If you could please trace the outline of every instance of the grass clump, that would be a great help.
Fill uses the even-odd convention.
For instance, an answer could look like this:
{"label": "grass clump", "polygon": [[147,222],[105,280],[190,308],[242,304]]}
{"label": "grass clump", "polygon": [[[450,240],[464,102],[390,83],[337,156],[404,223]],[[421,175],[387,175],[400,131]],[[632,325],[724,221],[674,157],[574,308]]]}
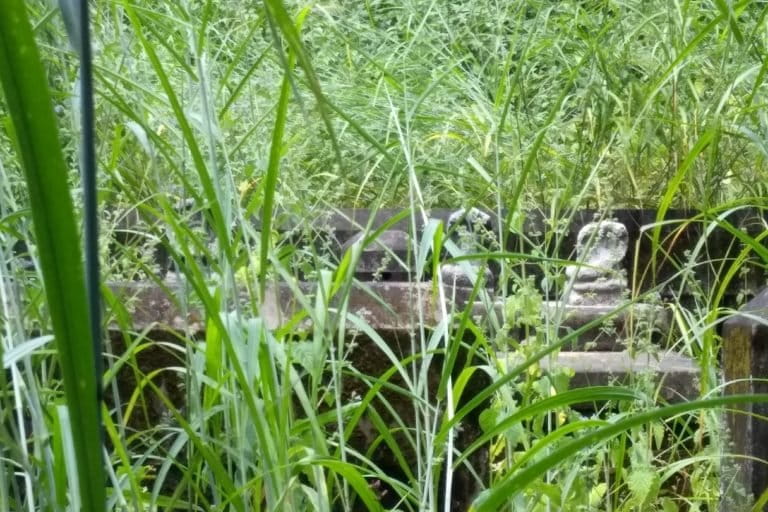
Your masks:
{"label": "grass clump", "polygon": [[[106,478],[92,475],[95,489],[107,490],[107,510],[447,510],[471,507],[475,510],[699,510],[716,507],[723,491],[718,479],[726,471],[718,415],[723,406],[764,397],[719,398],[717,325],[732,311],[726,284],[767,264],[761,236],[730,226],[728,212],[765,206],[765,13],[762,3],[626,1],[439,3],[431,0],[297,3],[183,2],[114,0],[92,11],[104,283],[123,282],[140,297],[151,280],[164,292],[149,307],[161,320],[137,321],[145,305],[104,286],[111,346],[103,379],[105,443],[71,438],[78,415],[66,390],[67,361],[48,335],[56,319],[51,283],[40,284],[57,262],[46,261],[34,190],[22,176],[19,126],[7,91],[0,106],[0,357],[0,509],[33,510],[72,506],[78,500],[72,463],[78,445],[105,455]],[[651,249],[649,269],[635,268],[635,275],[657,277],[657,265],[674,267],[669,281],[637,285],[631,301],[651,301],[665,293],[675,324],[666,335],[669,349],[693,357],[701,366],[701,401],[659,404],[657,384],[640,374],[627,385],[570,389],[572,375],[563,368],[546,374],[539,365],[600,322],[569,332],[540,321],[541,304],[557,298],[566,284],[568,229],[582,207],[603,210],[650,207],[661,212],[647,228]],[[58,122],[61,195],[78,179],[78,61],[68,45],[59,11],[44,2],[30,2],[23,9],[31,20]],[[399,291],[408,298],[407,328],[393,340],[358,303],[363,298],[383,316],[389,314],[384,271],[371,284],[355,278],[355,269],[384,230],[396,228],[407,232],[407,248],[386,260],[410,277]],[[709,257],[706,236],[673,264],[664,252],[682,231],[668,235],[663,213],[679,206],[703,212],[681,225],[725,226],[745,247],[734,260]],[[485,209],[496,214],[495,246],[471,248],[429,213],[438,206]],[[478,261],[497,270],[497,282],[477,284],[464,308],[440,273],[445,257],[485,278]],[[403,209],[382,223],[358,225],[363,235],[354,243],[324,218],[356,206]],[[510,295],[525,319],[520,340],[511,335],[512,315],[474,317],[471,302],[493,303]],[[276,292],[290,297],[294,305],[280,322],[271,323]],[[544,233],[529,232],[533,211],[543,218]],[[700,282],[702,267],[713,271],[719,288]],[[60,210],[60,218],[75,222],[77,215]]]}

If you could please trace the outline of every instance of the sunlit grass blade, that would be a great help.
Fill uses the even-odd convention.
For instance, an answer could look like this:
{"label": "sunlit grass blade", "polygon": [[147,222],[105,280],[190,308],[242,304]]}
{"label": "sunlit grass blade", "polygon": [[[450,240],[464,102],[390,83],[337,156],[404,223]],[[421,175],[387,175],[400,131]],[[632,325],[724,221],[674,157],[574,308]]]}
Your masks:
{"label": "sunlit grass blade", "polygon": [[[304,50],[300,35],[300,28],[291,19],[282,0],[263,0],[269,14],[270,20],[285,38],[288,46],[306,75],[310,88],[318,103],[318,107],[335,153],[337,161],[341,166],[342,161],[341,152],[331,118],[328,112],[325,98],[311,60]],[[288,63],[289,59],[283,54],[284,64],[288,67],[285,71],[290,80],[292,70]]]}
{"label": "sunlit grass blade", "polygon": [[613,437],[634,427],[689,412],[710,409],[714,409],[729,405],[768,402],[768,394],[755,394],[753,395],[739,395],[687,402],[663,407],[638,413],[609,425],[580,436],[564,446],[556,449],[524,469],[512,473],[478,497],[471,509],[472,512],[490,512],[499,510],[503,504],[512,498],[536,478],[574,456],[577,452],[590,446],[595,446]]}
{"label": "sunlit grass blade", "polygon": [[707,148],[719,129],[715,125],[701,135],[695,146],[691,149],[671,180],[667,187],[664,195],[660,202],[656,217],[656,225],[653,230],[652,235],[652,247],[651,251],[654,256],[652,260],[652,273],[656,275],[656,256],[659,251],[659,243],[662,225],[666,213],[671,206],[680,186],[683,180],[695,162],[700,153]]}
{"label": "sunlit grass blade", "polygon": [[449,429],[453,427],[472,411],[481,405],[484,401],[489,399],[497,392],[510,383],[534,364],[576,339],[583,333],[620,314],[628,309],[633,303],[629,302],[608,313],[585,324],[577,329],[573,330],[556,341],[541,349],[513,368],[494,380],[491,384],[478,393],[459,409],[451,419],[443,423],[436,436],[436,441],[442,444],[445,440]]}
{"label": "sunlit grass blade", "polygon": [[290,95],[289,71],[286,71],[282,82],[274,128],[272,136],[268,167],[265,180],[261,223],[262,221],[260,252],[260,261],[259,284],[260,295],[263,299],[266,289],[266,279],[269,266],[269,257],[274,201],[277,184],[282,148],[282,143]]}
{"label": "sunlit grass blade", "polygon": [[382,508],[368,484],[357,467],[351,464],[336,459],[321,457],[314,457],[306,461],[310,464],[324,466],[345,479],[350,484],[366,506],[368,511],[380,511]]}
{"label": "sunlit grass blade", "polygon": [[514,424],[528,418],[547,412],[581,403],[589,403],[614,401],[614,402],[638,400],[643,398],[639,393],[632,389],[612,386],[593,386],[591,387],[574,389],[553,396],[520,409],[515,413],[503,419],[477,439],[461,456],[456,462],[458,464],[475,450],[495,437],[501,435]]}
{"label": "sunlit grass blade", "polygon": [[206,163],[201,149],[192,129],[190,122],[179,97],[169,78],[164,66],[158,55],[156,50],[144,35],[143,26],[139,17],[130,3],[124,2],[125,11],[144,50],[164,90],[193,161],[199,179],[205,193],[206,209],[210,212],[212,225],[224,254],[230,259],[231,253],[230,236],[228,227],[225,222],[224,211],[216,179],[212,174]]}
{"label": "sunlit grass blade", "polygon": [[103,468],[98,396],[99,376],[95,375],[96,356],[93,352],[81,251],[72,200],[68,193],[68,170],[63,158],[56,124],[46,78],[26,12],[26,4],[18,0],[11,0],[4,5],[4,15],[0,17],[0,74],[7,107],[10,112],[26,177],[47,300],[60,360],[73,440],[82,510],[103,512],[105,505],[105,474]]}

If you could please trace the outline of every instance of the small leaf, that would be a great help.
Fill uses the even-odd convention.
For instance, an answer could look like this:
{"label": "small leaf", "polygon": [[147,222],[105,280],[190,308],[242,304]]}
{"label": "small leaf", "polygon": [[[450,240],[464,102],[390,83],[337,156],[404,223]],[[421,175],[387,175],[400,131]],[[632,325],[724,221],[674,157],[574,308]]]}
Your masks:
{"label": "small leaf", "polygon": [[488,408],[480,413],[479,418],[479,422],[480,426],[484,433],[490,431],[494,428],[497,423],[499,412],[496,408]]}
{"label": "small leaf", "polygon": [[607,485],[605,482],[601,482],[592,488],[589,493],[589,507],[597,507],[598,505],[603,499],[607,490]]}
{"label": "small leaf", "polygon": [[134,135],[148,156],[153,157],[154,153],[153,147],[150,142],[145,129],[140,125],[133,121],[127,121],[126,126]]}
{"label": "small leaf", "polygon": [[651,467],[646,467],[631,471],[626,480],[628,487],[632,494],[631,499],[634,505],[644,510],[652,502],[659,492],[660,484],[660,480],[658,472]]}
{"label": "small leaf", "polygon": [[4,354],[3,354],[1,344],[0,347],[0,360],[4,369],[8,369],[22,358],[30,356],[33,352],[51,342],[55,338],[50,335],[45,335],[28,340],[13,347]]}

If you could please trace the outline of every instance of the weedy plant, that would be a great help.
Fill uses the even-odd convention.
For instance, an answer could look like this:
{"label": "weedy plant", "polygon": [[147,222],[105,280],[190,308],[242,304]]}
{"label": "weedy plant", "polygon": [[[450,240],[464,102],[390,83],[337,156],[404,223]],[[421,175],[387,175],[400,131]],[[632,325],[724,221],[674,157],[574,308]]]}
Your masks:
{"label": "weedy plant", "polygon": [[[471,510],[698,510],[715,508],[722,490],[717,479],[726,453],[719,432],[721,407],[766,397],[719,397],[717,326],[729,311],[722,302],[726,287],[746,267],[768,263],[761,236],[751,237],[728,224],[729,211],[765,205],[765,6],[758,2],[492,2],[443,5],[434,1],[295,4],[276,0],[261,3],[113,0],[92,10],[100,196],[104,218],[104,282],[142,276],[166,288],[181,313],[200,311],[206,326],[203,339],[191,320],[159,344],[155,325],[136,333],[130,310],[104,286],[112,351],[101,383],[108,398],[102,409],[105,444],[100,439],[87,331],[76,216],[69,204],[69,185],[75,182],[78,97],[72,93],[79,72],[57,10],[45,2],[11,2],[13,15],[0,20],[3,131],[0,147],[0,405],[0,509],[164,510],[450,510],[458,473],[471,474],[479,491]],[[745,247],[733,263],[709,261],[704,240],[677,271],[694,304],[671,303],[677,327],[668,345],[697,358],[703,371],[700,401],[657,405],[655,385],[640,375],[628,385],[570,389],[567,369],[543,374],[537,366],[598,322],[563,336],[536,313],[541,301],[556,299],[566,263],[555,258],[577,210],[584,207],[654,206],[660,210],[651,234],[659,260],[664,212],[676,205],[704,211],[691,221],[726,227]],[[409,270],[414,291],[428,278],[444,323],[428,327],[424,310],[416,307],[408,357],[398,358],[377,332],[348,306],[362,249],[401,219],[410,223]],[[427,211],[434,205],[480,206],[498,214],[500,249],[512,235],[525,238],[526,210],[539,208],[549,226],[525,253],[495,251],[464,255]],[[510,296],[521,313],[476,321],[469,310],[452,310],[450,286],[439,278],[440,254],[446,252],[457,262],[492,261],[501,269],[496,290],[474,289],[481,301]],[[361,226],[364,236],[340,257],[306,240],[317,236],[314,223],[305,222],[286,235],[277,228],[288,218],[312,219],[341,206],[406,207],[383,227]],[[264,322],[269,289],[287,286],[299,306],[296,316],[276,330]],[[351,330],[361,332],[386,358],[380,375],[362,375],[352,363]],[[696,284],[694,269],[713,264],[722,284],[713,292]],[[468,417],[477,417],[483,431],[474,443],[461,448],[455,443]],[[141,362],[159,346],[178,363],[149,369]],[[391,452],[397,468],[379,467],[373,453],[380,444]],[[507,326],[522,322],[532,341],[509,340]],[[491,384],[473,395],[466,390],[469,378],[483,374]],[[360,430],[368,432],[370,446],[362,451],[350,440]],[[607,403],[592,416],[573,407],[583,402]],[[545,277],[543,291],[529,277],[530,261]],[[126,397],[117,381],[129,373],[136,389]],[[459,363],[459,348],[471,346],[478,359]],[[365,383],[365,393],[348,395],[351,378]],[[442,365],[437,389],[427,376],[434,364]],[[512,347],[522,354],[514,364],[500,354]],[[392,401],[411,403],[407,419]],[[490,447],[490,461],[474,456]]]}

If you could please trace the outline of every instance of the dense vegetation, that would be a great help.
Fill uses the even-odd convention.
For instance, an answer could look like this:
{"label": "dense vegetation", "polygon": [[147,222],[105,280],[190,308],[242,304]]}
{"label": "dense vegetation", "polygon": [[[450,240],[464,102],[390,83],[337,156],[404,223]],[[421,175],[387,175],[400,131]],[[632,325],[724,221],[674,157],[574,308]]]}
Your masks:
{"label": "dense vegetation", "polygon": [[[72,430],[62,380],[77,352],[58,331],[56,299],[71,307],[82,293],[54,287],[48,277],[77,272],[50,259],[39,220],[46,218],[64,246],[79,247],[72,227],[80,215],[35,197],[47,185],[65,196],[67,183],[79,213],[80,66],[58,9],[41,0],[26,5],[46,75],[38,112],[54,110],[60,144],[25,146],[24,122],[13,116],[14,88],[6,78],[0,102],[0,380],[0,510],[64,510],[105,479],[74,470],[79,449],[105,454],[108,510],[374,510],[386,492],[400,510],[436,510],[454,471],[471,461],[488,486],[475,503],[479,510],[714,510],[724,489],[719,478],[729,460],[720,422],[717,325],[731,312],[718,290],[701,287],[694,270],[708,264],[728,279],[767,264],[759,237],[744,242],[757,250],[734,262],[710,262],[703,250],[680,262],[670,305],[674,325],[665,347],[642,347],[646,352],[675,349],[702,364],[701,401],[668,406],[655,399],[656,383],[640,374],[629,386],[568,391],[568,369],[544,375],[536,364],[568,341],[537,315],[544,292],[507,259],[498,258],[502,278],[490,295],[508,297],[532,335],[526,345],[508,335],[515,315],[488,326],[463,313],[437,337],[420,325],[413,338],[424,351],[399,365],[414,369],[400,393],[415,404],[408,447],[394,444],[372,411],[389,407],[375,392],[388,384],[384,378],[370,378],[371,393],[354,401],[345,400],[343,379],[354,373],[345,346],[344,304],[356,284],[351,274],[364,243],[356,244],[340,258],[307,242],[315,233],[307,222],[288,235],[277,229],[286,216],[312,220],[340,206],[403,206],[414,221],[434,206],[474,206],[507,213],[502,239],[519,229],[529,210],[540,210],[551,226],[533,254],[547,283],[564,283],[563,263],[549,257],[577,209],[691,207],[704,212],[698,221],[714,225],[729,210],[764,207],[768,174],[767,7],[764,2],[546,0],[465,2],[365,0],[361,2],[183,2],[114,0],[92,8],[103,282],[153,280],[162,283],[167,265],[182,277],[177,306],[201,310],[209,327],[204,341],[193,338],[190,327],[165,344],[185,362],[147,375],[136,359],[152,346],[146,332],[132,333],[129,310],[104,287],[107,324],[122,334],[101,378],[106,392],[104,444]],[[434,397],[425,381],[431,352],[458,342],[471,330],[480,360],[466,368],[491,378],[482,411],[459,407],[449,396]],[[267,287],[276,283],[289,284],[317,328],[308,338],[298,327],[268,330],[260,317]],[[347,443],[352,431],[366,420],[377,441],[415,462],[396,478]],[[452,448],[461,415],[478,414],[491,446],[491,460],[481,464]],[[445,247],[442,226],[413,237],[409,263],[418,282]],[[59,180],[34,184],[26,155],[46,153]],[[114,377],[128,367],[141,389],[125,397]],[[172,400],[163,375],[181,381],[184,407]],[[569,407],[586,399],[607,403],[593,415]],[[294,284],[298,275],[331,293],[310,295]],[[4,55],[33,59],[5,35]],[[138,410],[160,410],[155,424],[137,424]],[[512,347],[523,357],[513,370],[499,354]],[[658,288],[631,298],[657,302]],[[166,266],[154,257],[159,250],[170,257]],[[454,373],[446,357],[443,375]],[[434,272],[433,288],[444,287]]]}

